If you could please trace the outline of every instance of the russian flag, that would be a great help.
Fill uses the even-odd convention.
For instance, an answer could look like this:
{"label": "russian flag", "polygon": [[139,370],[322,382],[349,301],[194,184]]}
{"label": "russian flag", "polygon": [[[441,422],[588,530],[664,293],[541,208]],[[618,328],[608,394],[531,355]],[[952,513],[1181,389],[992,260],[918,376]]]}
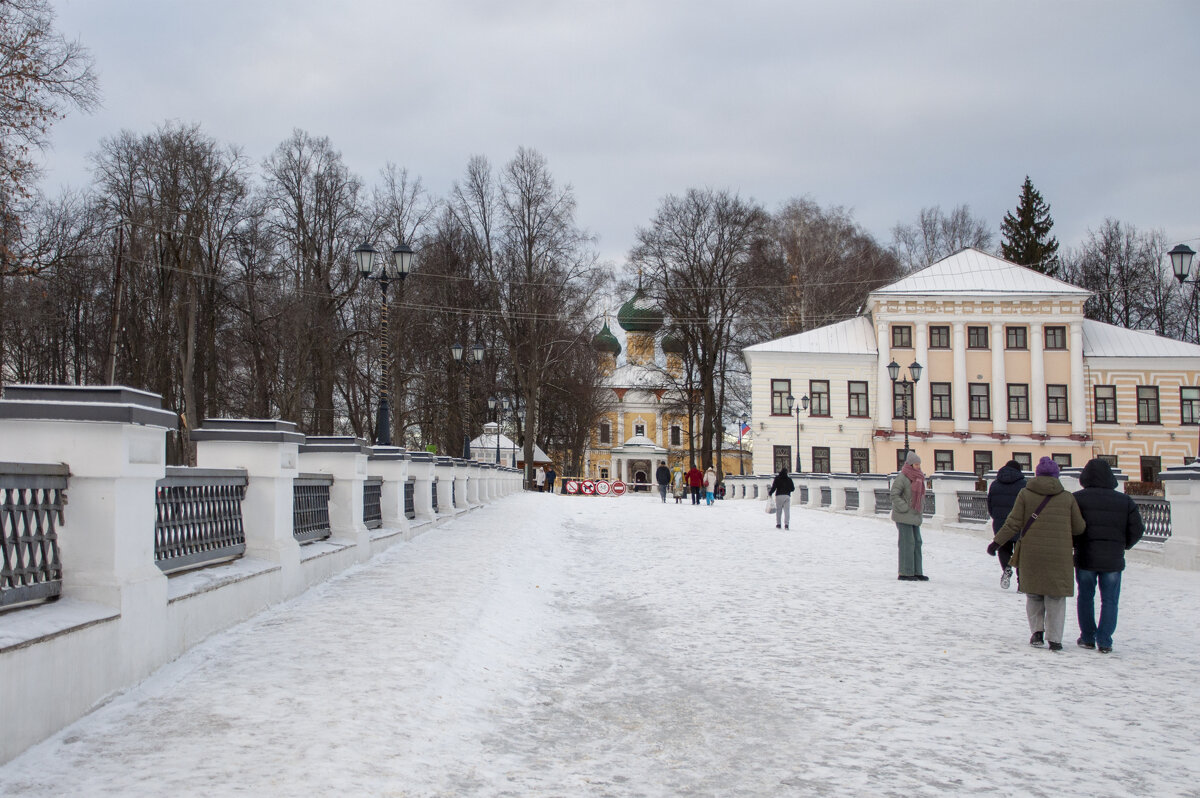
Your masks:
{"label": "russian flag", "polygon": [[749,434],[751,428],[748,423],[743,423],[741,427],[739,437],[744,437]]}

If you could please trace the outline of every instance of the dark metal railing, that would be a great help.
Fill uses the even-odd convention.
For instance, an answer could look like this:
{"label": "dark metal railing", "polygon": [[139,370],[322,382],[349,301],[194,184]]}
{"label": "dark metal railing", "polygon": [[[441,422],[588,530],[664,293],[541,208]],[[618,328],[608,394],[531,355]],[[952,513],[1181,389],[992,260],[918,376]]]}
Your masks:
{"label": "dark metal railing", "polygon": [[848,510],[855,510],[859,508],[860,504],[860,498],[858,488],[845,488],[845,508]]}
{"label": "dark metal railing", "polygon": [[382,477],[366,477],[363,488],[363,523],[369,529],[374,529],[382,527],[382,512],[381,507]]}
{"label": "dark metal railing", "polygon": [[959,511],[958,518],[959,522],[986,522],[990,519],[987,507],[987,493],[978,491],[961,491],[957,493]]}
{"label": "dark metal railing", "polygon": [[438,483],[438,479],[433,479],[431,482],[432,510],[435,515],[439,509],[437,484]]}
{"label": "dark metal railing", "polygon": [[458,506],[456,495],[457,480],[451,480],[451,508]]}
{"label": "dark metal railing", "polygon": [[809,491],[807,486],[799,486],[800,500],[801,504],[807,505],[809,501]]}
{"label": "dark metal railing", "polygon": [[331,527],[329,515],[329,497],[333,479],[332,475],[318,474],[302,474],[293,480],[293,534],[296,540],[304,544],[326,539],[331,536]]}
{"label": "dark metal railing", "polygon": [[57,525],[62,524],[69,471],[66,465],[0,463],[0,588],[0,608],[9,608],[20,604],[57,598],[61,593],[63,577],[57,539]]}
{"label": "dark metal railing", "polygon": [[416,518],[415,505],[415,478],[410,476],[404,486],[404,515],[406,519],[412,520]]}
{"label": "dark metal railing", "polygon": [[924,498],[922,512],[923,517],[930,517],[934,515],[936,511],[935,493],[931,490],[927,489]]}
{"label": "dark metal railing", "polygon": [[171,466],[166,468],[166,476],[156,482],[155,556],[156,565],[165,573],[200,567],[241,557],[246,549],[241,504],[245,495],[247,480],[245,471],[225,469],[201,469]]}
{"label": "dark metal railing", "polygon": [[1132,496],[1138,507],[1145,529],[1143,539],[1161,542],[1166,541],[1171,535],[1171,507],[1169,501],[1161,498],[1146,496]]}
{"label": "dark metal railing", "polygon": [[892,507],[892,502],[890,490],[886,489],[875,489],[874,492],[876,501],[875,504],[875,510],[876,514],[890,514]]}
{"label": "dark metal railing", "polygon": [[820,507],[829,507],[832,503],[832,489],[829,487],[820,487]]}

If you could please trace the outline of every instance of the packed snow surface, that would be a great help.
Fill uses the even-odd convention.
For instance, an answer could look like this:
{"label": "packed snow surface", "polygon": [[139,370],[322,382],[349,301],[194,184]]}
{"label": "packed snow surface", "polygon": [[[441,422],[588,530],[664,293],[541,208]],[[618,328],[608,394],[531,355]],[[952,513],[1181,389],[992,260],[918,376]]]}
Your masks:
{"label": "packed snow surface", "polygon": [[985,531],[924,530],[926,584],[896,581],[896,530],[887,520],[794,509],[790,531],[777,531],[758,501],[725,501],[708,508],[638,496],[606,499],[522,494],[469,513],[213,638],[72,726],[0,769],[0,795],[525,796],[1200,796],[1200,575],[1131,563],[1124,576],[1119,627],[1110,656],[1077,648],[1073,599],[1061,654],[1029,646],[1023,595],[1000,590],[998,562],[985,554]]}

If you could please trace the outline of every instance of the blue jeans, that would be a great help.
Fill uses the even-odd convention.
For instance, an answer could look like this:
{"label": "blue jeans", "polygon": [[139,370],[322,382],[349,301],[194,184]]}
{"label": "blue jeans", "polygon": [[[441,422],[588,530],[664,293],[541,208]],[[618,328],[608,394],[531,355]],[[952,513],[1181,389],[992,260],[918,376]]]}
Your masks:
{"label": "blue jeans", "polygon": [[[1078,588],[1077,609],[1078,622],[1083,643],[1093,643],[1102,648],[1112,648],[1112,635],[1116,630],[1122,571],[1100,572],[1076,568],[1076,580]],[[1098,625],[1095,618],[1094,599],[1098,582],[1101,598],[1101,611]]]}

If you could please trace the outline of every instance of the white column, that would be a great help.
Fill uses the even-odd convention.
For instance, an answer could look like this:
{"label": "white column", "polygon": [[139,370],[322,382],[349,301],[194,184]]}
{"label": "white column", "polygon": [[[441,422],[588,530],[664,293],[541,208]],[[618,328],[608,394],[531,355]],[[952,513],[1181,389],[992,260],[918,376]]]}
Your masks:
{"label": "white column", "polygon": [[663,414],[661,409],[655,411],[656,443],[660,446],[666,448],[667,443],[667,439],[664,434],[663,425]]}
{"label": "white column", "polygon": [[991,325],[990,336],[991,340],[992,366],[991,382],[993,431],[997,433],[1007,433],[1007,428],[1008,403],[1005,364],[1005,350],[1006,344],[1005,329],[1002,323],[996,322]]}
{"label": "white column", "polygon": [[1171,535],[1163,545],[1164,564],[1171,568],[1200,570],[1200,466],[1193,465],[1165,469],[1160,475],[1167,499],[1170,503],[1171,521]]}
{"label": "white column", "polygon": [[332,537],[352,542],[357,546],[356,559],[363,562],[370,557],[370,536],[363,520],[363,486],[366,475],[367,457],[371,450],[364,440],[346,436],[309,436],[300,448],[299,472],[314,472],[332,475],[334,479],[329,495],[329,518]]}
{"label": "white column", "polygon": [[1085,434],[1087,430],[1085,403],[1086,399],[1086,389],[1084,375],[1083,348],[1083,335],[1082,322],[1077,321],[1070,324],[1070,331],[1069,352],[1071,364],[1069,394],[1070,409],[1073,434],[1080,435]]}
{"label": "white column", "polygon": [[929,375],[927,323],[922,321],[915,324],[915,359],[925,370],[925,376],[922,382],[914,386],[915,412],[915,427],[917,431],[928,432],[930,428],[931,402],[928,385]]}
{"label": "white column", "polygon": [[966,338],[964,322],[954,322],[952,326],[953,369],[952,382],[953,411],[955,432],[969,432],[969,398],[968,386],[969,378],[966,367]]}
{"label": "white column", "polygon": [[623,445],[627,437],[624,432],[625,423],[624,421],[625,413],[623,409],[618,409],[617,414],[617,423],[616,428],[613,432],[613,439],[611,445],[615,447]]}
{"label": "white column", "polygon": [[887,370],[887,366],[891,361],[889,329],[887,323],[881,322],[877,325],[878,367],[877,386],[878,392],[877,411],[878,429],[891,429],[893,424],[893,385]]}
{"label": "white column", "polygon": [[1043,326],[1041,322],[1031,322],[1029,332],[1029,340],[1031,364],[1030,405],[1030,415],[1033,435],[1046,434],[1047,424],[1046,387],[1044,371],[1044,341]]}

